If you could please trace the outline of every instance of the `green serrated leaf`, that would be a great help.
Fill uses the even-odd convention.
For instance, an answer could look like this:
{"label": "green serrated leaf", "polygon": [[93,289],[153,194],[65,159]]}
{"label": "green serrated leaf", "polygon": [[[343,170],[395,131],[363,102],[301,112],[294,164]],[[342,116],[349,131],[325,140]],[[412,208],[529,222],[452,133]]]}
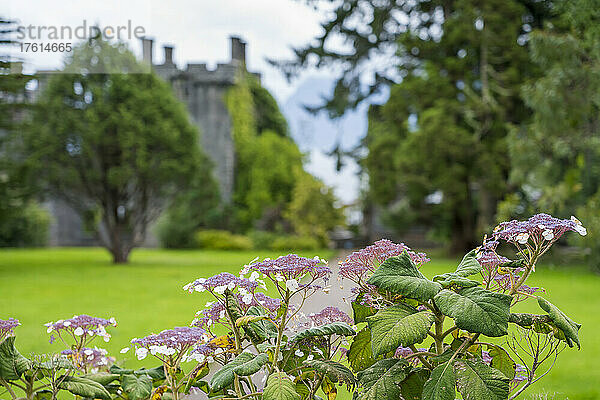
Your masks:
{"label": "green serrated leaf", "polygon": [[355,371],[363,370],[374,364],[376,360],[373,356],[371,342],[371,331],[367,326],[354,337],[348,353],[348,358],[351,368]]}
{"label": "green serrated leaf", "polygon": [[126,374],[122,376],[122,385],[123,389],[128,396],[129,400],[144,400],[150,397],[152,390],[153,386],[153,382],[151,377],[147,375],[143,374],[138,375],[134,374]]}
{"label": "green serrated leaf", "polygon": [[355,376],[350,369],[336,361],[330,360],[309,360],[302,362],[306,366],[315,369],[318,373],[325,374],[333,383],[342,382],[350,386],[354,386],[356,382]]}
{"label": "green serrated leaf", "polygon": [[509,385],[510,379],[497,369],[491,367],[479,360],[467,360],[459,359],[454,362],[454,371],[456,375],[456,385],[458,390],[462,395],[464,399],[471,400],[507,400],[509,392]]}
{"label": "green serrated leaf", "polygon": [[370,367],[358,373],[357,378],[361,387],[364,389],[360,394],[361,400],[379,400],[398,399],[401,393],[399,385],[408,375],[405,369],[407,362],[401,359],[385,359],[377,362]]}
{"label": "green serrated leaf", "polygon": [[385,261],[380,266],[369,279],[368,283],[374,285],[383,290],[425,302],[434,297],[441,289],[441,284],[428,280],[417,268],[406,251],[402,255],[389,258]]}
{"label": "green serrated leaf", "polygon": [[480,284],[479,282],[467,278],[454,275],[450,275],[445,279],[437,282],[444,288],[454,287],[458,289],[479,286]]}
{"label": "green serrated leaf", "polygon": [[479,263],[476,258],[477,250],[473,249],[465,255],[459,264],[454,274],[460,277],[466,277],[477,274],[482,270],[482,266]]}
{"label": "green serrated leaf", "polygon": [[[259,371],[268,361],[268,357],[266,354],[262,353],[255,356],[251,354],[252,358],[240,364],[233,369],[233,372],[239,376],[248,376],[253,374]],[[250,354],[249,352],[245,354]]]}
{"label": "green serrated leaf", "polygon": [[538,297],[538,303],[541,308],[548,313],[549,317],[557,328],[561,330],[564,335],[564,339],[569,347],[573,347],[576,343],[579,350],[580,348],[580,343],[578,337],[578,332],[581,326],[581,324],[576,323],[568,317],[559,309],[553,304],[541,297]]}
{"label": "green serrated leaf", "polygon": [[11,336],[6,338],[0,345],[0,378],[7,380],[16,380],[20,378],[22,374],[30,368],[31,362],[20,353],[15,346],[15,337]]}
{"label": "green serrated leaf", "polygon": [[72,376],[65,376],[59,379],[60,383],[59,388],[70,392],[81,397],[86,398],[109,400],[111,399],[110,393],[99,383],[82,377]]}
{"label": "green serrated leaf", "polygon": [[422,398],[423,390],[425,382],[429,379],[430,371],[423,369],[417,369],[412,371],[404,381],[402,381],[400,385],[401,397],[402,400],[421,400]]}
{"label": "green serrated leaf", "polygon": [[491,366],[492,367],[500,371],[508,378],[512,380],[516,374],[516,363],[512,359],[506,350],[499,346],[492,346],[488,345],[489,355],[492,357]]}
{"label": "green serrated leaf", "polygon": [[402,304],[397,304],[379,311],[376,315],[367,318],[372,335],[372,349],[374,357],[396,350],[400,346],[407,347],[421,342],[427,337],[427,333],[435,320],[434,314],[428,311],[417,312],[417,310],[409,306]]}
{"label": "green serrated leaf", "polygon": [[366,305],[360,304],[364,297],[364,293],[360,293],[356,299],[351,303],[353,311],[353,319],[355,324],[360,324],[358,323],[366,322],[366,318],[376,313],[376,310],[372,307]]}
{"label": "green serrated leaf", "polygon": [[[256,343],[254,344],[262,343],[270,338],[273,338],[277,336],[277,328],[274,323],[266,318],[261,318],[261,319],[249,322],[247,326],[244,327],[244,332]],[[248,309],[246,316],[266,317],[265,311],[261,308],[256,306],[253,306]]]}
{"label": "green serrated leaf", "polygon": [[284,372],[276,372],[271,374],[267,380],[267,384],[263,392],[263,400],[300,400],[300,395],[296,392],[294,383],[291,380]]}
{"label": "green serrated leaf", "polygon": [[245,326],[252,322],[262,321],[263,320],[268,319],[268,317],[263,315],[246,315],[242,317],[241,317],[236,320],[235,325],[238,327]]}
{"label": "green serrated leaf", "polygon": [[149,369],[142,368],[134,371],[133,373],[137,375],[143,374],[147,375],[152,379],[156,381],[164,380],[166,378],[164,368],[162,365],[160,366]]}
{"label": "green serrated leaf", "polygon": [[424,385],[423,390],[423,400],[454,400],[456,392],[455,387],[455,383],[456,377],[451,362],[446,362],[433,369],[430,377]]}
{"label": "green serrated leaf", "polygon": [[247,352],[243,352],[230,362],[226,364],[218,371],[214,374],[210,381],[210,385],[212,390],[216,392],[222,390],[227,387],[233,384],[235,378],[235,374],[234,370],[238,367],[253,360],[256,356],[252,354]]}
{"label": "green serrated leaf", "polygon": [[121,375],[117,374],[113,374],[104,372],[99,372],[97,373],[84,375],[83,378],[89,379],[101,384],[103,386],[105,386],[114,381],[120,378]]}
{"label": "green serrated leaf", "polygon": [[480,333],[490,337],[499,337],[507,334],[509,316],[512,297],[504,294],[491,292],[480,287],[471,287],[456,292],[445,289],[441,291],[435,296],[434,301],[436,305],[442,313],[454,319],[457,326],[461,329],[474,333]]}
{"label": "green serrated leaf", "polygon": [[317,327],[310,328],[302,331],[290,339],[290,342],[295,342],[307,338],[311,337],[336,335],[343,336],[352,336],[356,334],[356,333],[352,327],[346,323],[342,322],[335,322],[333,323]]}

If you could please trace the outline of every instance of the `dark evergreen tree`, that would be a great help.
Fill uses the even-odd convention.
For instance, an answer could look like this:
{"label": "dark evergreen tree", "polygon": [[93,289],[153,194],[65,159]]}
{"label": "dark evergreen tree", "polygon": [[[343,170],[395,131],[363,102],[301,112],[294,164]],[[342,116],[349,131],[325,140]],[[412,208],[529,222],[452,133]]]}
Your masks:
{"label": "dark evergreen tree", "polygon": [[65,200],[82,215],[91,216],[101,242],[111,253],[115,263],[127,262],[131,250],[143,243],[149,226],[179,193],[189,188],[189,182],[204,179],[204,189],[216,188],[212,180],[209,163],[199,148],[197,129],[192,125],[184,108],[175,98],[169,85],[137,63],[133,55],[121,44],[113,44],[100,40],[92,40],[77,47],[62,73],[53,76],[43,84],[41,99],[34,114],[33,125],[26,138],[28,160],[49,192]]}

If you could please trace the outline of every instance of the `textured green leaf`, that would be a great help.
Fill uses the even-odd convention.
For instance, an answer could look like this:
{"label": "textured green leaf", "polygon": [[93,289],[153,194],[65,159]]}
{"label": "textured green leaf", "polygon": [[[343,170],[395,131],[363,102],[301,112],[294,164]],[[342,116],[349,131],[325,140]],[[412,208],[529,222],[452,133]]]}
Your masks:
{"label": "textured green leaf", "polygon": [[578,332],[581,326],[581,325],[575,322],[568,317],[559,309],[551,303],[543,298],[538,297],[538,303],[541,308],[548,313],[549,317],[557,328],[561,330],[569,347],[573,347],[576,343],[579,350],[580,346],[578,336]]}
{"label": "textured green leaf", "polygon": [[6,338],[0,345],[0,378],[7,380],[18,380],[24,372],[29,369],[31,364],[29,360],[22,356],[15,346],[15,337],[11,336]]}
{"label": "textured green leaf", "polygon": [[436,317],[429,311],[424,311],[418,312],[413,308],[404,304],[397,304],[380,311],[373,316],[367,318],[372,335],[372,349],[374,357],[396,350],[400,346],[407,347],[422,342],[427,336],[427,334]]}
{"label": "textured green leaf", "polygon": [[491,366],[492,367],[500,371],[508,378],[512,380],[516,374],[516,364],[514,360],[509,355],[506,350],[499,346],[488,346],[489,350],[489,355],[492,357]]}
{"label": "textured green leaf", "polygon": [[[244,327],[244,331],[251,339],[257,343],[261,343],[270,338],[273,338],[277,336],[277,328],[273,322],[269,320],[265,319],[250,321],[248,325]],[[253,306],[248,309],[246,316],[266,316],[265,312],[261,307]]]}
{"label": "textured green leaf", "polygon": [[256,356],[252,354],[247,352],[243,352],[234,359],[225,365],[219,370],[214,374],[210,381],[210,385],[212,390],[216,392],[221,390],[229,386],[234,383],[235,374],[234,370],[238,367],[248,362],[252,361]]}
{"label": "textured green leaf", "polygon": [[246,315],[244,316],[239,318],[235,321],[235,325],[238,327],[245,326],[252,322],[262,321],[263,320],[268,319],[268,317],[263,315]]}
{"label": "textured green leaf", "polygon": [[33,400],[52,400],[53,396],[52,392],[49,390],[42,390],[36,392],[33,397]]}
{"label": "textured green leaf", "polygon": [[348,353],[348,358],[351,368],[355,371],[363,370],[373,365],[376,361],[372,354],[371,337],[371,331],[367,326],[354,337]]}
{"label": "textured green leaf", "polygon": [[434,368],[429,379],[428,379],[423,388],[423,400],[454,400],[456,392],[455,389],[455,382],[456,378],[451,362],[446,362]]}
{"label": "textured green leaf", "polygon": [[162,365],[160,366],[149,369],[142,368],[134,371],[135,374],[138,375],[143,374],[147,375],[154,380],[163,380],[166,378],[164,368]]}
{"label": "textured green leaf", "polygon": [[364,296],[364,293],[360,293],[356,299],[351,303],[353,311],[353,319],[355,324],[358,324],[362,322],[366,322],[366,318],[376,313],[376,310],[372,307],[366,305],[360,304]]}
{"label": "textured green leaf", "polygon": [[370,367],[358,373],[357,378],[361,387],[364,389],[359,396],[362,400],[379,400],[398,399],[401,393],[399,385],[408,375],[405,369],[407,362],[401,359],[385,359],[377,362]]}
{"label": "textured green leaf", "polygon": [[296,392],[294,383],[291,380],[284,372],[276,372],[271,374],[267,380],[267,384],[263,392],[263,400],[300,400],[300,395]]}
{"label": "textured green leaf", "polygon": [[[253,354],[251,359],[240,364],[233,369],[233,372],[239,376],[248,376],[253,374],[259,371],[268,361],[268,356],[263,353],[254,356]],[[249,353],[241,353],[244,354],[251,354]]]}
{"label": "textured green leaf", "polygon": [[330,360],[315,360],[306,361],[305,360],[303,364],[310,368],[314,369],[318,372],[327,376],[333,383],[341,382],[345,383],[351,386],[355,385],[356,379],[354,375],[350,369],[343,365],[338,362]]}
{"label": "textured green leaf", "polygon": [[454,388],[456,379],[456,375],[454,375],[454,370],[450,362],[446,362],[439,365],[431,371],[431,375],[423,387],[423,400],[454,400],[457,391]]}
{"label": "textured green leaf", "polygon": [[385,261],[380,266],[369,279],[368,283],[376,286],[381,289],[425,302],[434,297],[441,289],[440,284],[429,280],[422,275],[410,258],[406,250],[402,255],[389,258]]}
{"label": "textured green leaf", "polygon": [[333,323],[317,327],[310,328],[302,331],[290,339],[291,342],[299,341],[300,340],[311,337],[336,335],[343,336],[352,336],[356,334],[352,327],[346,323],[342,322],[335,322]]}
{"label": "textured green leaf", "polygon": [[427,381],[430,375],[429,371],[425,369],[417,369],[410,373],[406,379],[400,384],[401,398],[403,400],[421,400],[422,398],[423,390],[425,382]]}
{"label": "textured green leaf", "polygon": [[457,268],[455,272],[456,276],[465,277],[477,274],[481,271],[482,267],[477,260],[476,257],[477,250],[473,249],[463,257]]}
{"label": "textured green leaf", "polygon": [[151,394],[153,386],[153,382],[151,377],[147,375],[143,374],[138,375],[134,374],[127,374],[122,376],[122,384],[123,390],[127,393],[129,400],[144,400],[149,398]]}
{"label": "textured green leaf", "polygon": [[89,379],[101,384],[103,386],[105,386],[114,381],[120,378],[121,375],[117,374],[112,374],[104,372],[98,372],[100,373],[88,374],[83,376],[83,378]]}
{"label": "textured green leaf", "polygon": [[479,286],[480,284],[479,282],[463,277],[451,274],[445,278],[447,279],[436,281],[444,288],[454,287],[458,289]]}
{"label": "textured green leaf", "polygon": [[66,390],[76,395],[86,398],[109,400],[111,399],[110,393],[99,383],[82,377],[72,376],[64,376],[59,386],[60,389]]}
{"label": "textured green leaf", "polygon": [[435,296],[434,301],[436,305],[442,313],[454,319],[457,326],[461,329],[474,333],[480,333],[492,337],[502,336],[507,334],[508,322],[512,297],[504,294],[491,292],[480,287],[471,287],[456,292],[445,289],[441,291]]}
{"label": "textured green leaf", "polygon": [[456,385],[465,400],[507,400],[509,392],[509,380],[503,373],[496,369],[489,366],[481,361],[465,360],[461,360],[454,361],[454,369],[456,376]]}

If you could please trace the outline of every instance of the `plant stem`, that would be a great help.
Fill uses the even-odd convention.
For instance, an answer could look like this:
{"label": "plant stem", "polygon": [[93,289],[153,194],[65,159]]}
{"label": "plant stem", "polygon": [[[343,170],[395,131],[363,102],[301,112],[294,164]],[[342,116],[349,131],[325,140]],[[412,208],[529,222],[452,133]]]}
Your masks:
{"label": "plant stem", "polygon": [[278,329],[278,333],[275,350],[273,363],[274,363],[276,369],[279,370],[278,365],[278,359],[280,351],[281,343],[286,324],[286,321],[289,304],[289,290],[286,291],[284,298],[284,307],[283,312],[280,323]]}
{"label": "plant stem", "polygon": [[444,317],[445,316],[441,315],[442,316],[436,315],[435,324],[435,333],[434,337],[436,349],[437,354],[442,354],[444,350],[443,345],[443,327]]}
{"label": "plant stem", "polygon": [[13,399],[15,399],[17,398],[15,393],[12,388],[11,388],[9,383],[2,378],[0,378],[0,384],[2,384],[7,390],[10,394]]}
{"label": "plant stem", "polygon": [[409,347],[413,352],[416,356],[428,369],[433,370],[434,367],[430,364],[424,356],[420,353],[418,351],[414,345],[409,346]]}

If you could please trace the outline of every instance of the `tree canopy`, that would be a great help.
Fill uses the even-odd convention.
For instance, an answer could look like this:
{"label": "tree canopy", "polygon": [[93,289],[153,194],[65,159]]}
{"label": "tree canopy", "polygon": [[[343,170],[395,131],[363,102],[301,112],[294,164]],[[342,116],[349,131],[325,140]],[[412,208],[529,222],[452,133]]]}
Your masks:
{"label": "tree canopy", "polygon": [[210,167],[198,144],[198,130],[191,124],[183,106],[175,98],[169,85],[139,64],[123,44],[115,44],[100,40],[91,40],[75,48],[62,73],[40,78],[41,96],[34,113],[32,127],[26,136],[28,161],[49,193],[63,199],[82,215],[87,215],[97,229],[98,240],[112,253],[114,262],[126,262],[130,251],[144,241],[149,226],[182,188],[186,188],[189,181],[202,175],[211,186]]}

